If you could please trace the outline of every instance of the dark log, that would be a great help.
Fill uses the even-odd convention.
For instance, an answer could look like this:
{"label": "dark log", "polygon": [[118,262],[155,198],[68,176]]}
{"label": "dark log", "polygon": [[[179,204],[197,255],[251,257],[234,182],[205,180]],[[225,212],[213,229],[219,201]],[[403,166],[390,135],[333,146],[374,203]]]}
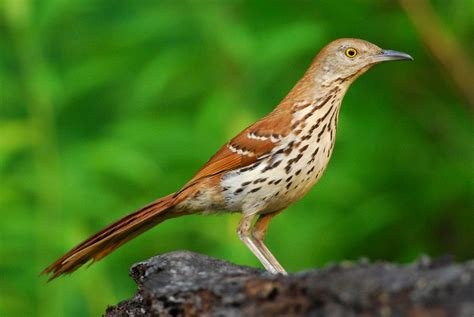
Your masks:
{"label": "dark log", "polygon": [[332,265],[320,270],[293,273],[288,276],[272,275],[259,269],[235,265],[228,262],[189,252],[181,251],[157,256],[132,266],[130,274],[138,285],[138,291],[134,297],[107,309],[106,316],[219,316],[227,317],[240,316],[321,316],[342,317],[365,316],[452,317],[474,317],[474,260],[459,265],[448,256],[433,261],[427,257],[422,257],[415,263],[407,265],[399,265],[383,262],[369,263],[365,260]]}

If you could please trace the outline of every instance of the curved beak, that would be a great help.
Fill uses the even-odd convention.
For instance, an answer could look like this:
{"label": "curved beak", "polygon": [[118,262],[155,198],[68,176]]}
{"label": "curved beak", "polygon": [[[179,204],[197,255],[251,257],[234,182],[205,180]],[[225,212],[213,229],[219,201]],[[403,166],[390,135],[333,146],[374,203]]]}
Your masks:
{"label": "curved beak", "polygon": [[392,61],[403,60],[415,60],[409,54],[397,51],[391,50],[382,50],[380,53],[374,56],[374,62]]}

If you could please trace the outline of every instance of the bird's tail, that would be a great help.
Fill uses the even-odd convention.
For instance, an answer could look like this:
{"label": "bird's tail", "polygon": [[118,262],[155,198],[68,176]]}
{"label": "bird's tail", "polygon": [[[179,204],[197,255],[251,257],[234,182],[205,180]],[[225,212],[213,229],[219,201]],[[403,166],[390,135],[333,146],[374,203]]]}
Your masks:
{"label": "bird's tail", "polygon": [[51,274],[49,281],[63,274],[68,274],[73,272],[81,266],[90,260],[94,261],[91,264],[101,259],[128,241],[147,230],[167,219],[180,215],[174,211],[175,200],[174,193],[155,201],[136,211],[111,224],[75,247],[61,257],[45,269],[41,274]]}

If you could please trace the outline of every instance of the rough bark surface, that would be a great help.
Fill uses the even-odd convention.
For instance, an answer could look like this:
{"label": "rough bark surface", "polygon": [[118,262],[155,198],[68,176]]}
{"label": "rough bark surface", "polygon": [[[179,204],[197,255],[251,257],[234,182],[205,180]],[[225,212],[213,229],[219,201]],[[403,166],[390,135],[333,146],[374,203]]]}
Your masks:
{"label": "rough bark surface", "polygon": [[321,316],[342,317],[365,316],[452,317],[474,317],[474,260],[462,264],[455,263],[448,257],[435,260],[423,257],[413,264],[401,266],[383,262],[371,263],[364,261],[343,263],[329,266],[323,269],[290,274],[289,276],[271,275],[258,269],[235,265],[228,262],[189,252],[179,251],[158,256],[134,265],[129,273],[138,285],[138,291],[134,297],[107,309],[106,316],[221,316],[229,317],[238,316]]}

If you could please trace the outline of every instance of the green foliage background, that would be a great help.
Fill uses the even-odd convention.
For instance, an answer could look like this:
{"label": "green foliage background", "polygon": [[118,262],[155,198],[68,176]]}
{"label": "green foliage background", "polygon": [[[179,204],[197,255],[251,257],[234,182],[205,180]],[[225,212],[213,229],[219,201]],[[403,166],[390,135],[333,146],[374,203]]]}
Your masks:
{"label": "green foliage background", "polygon": [[[1,0],[0,11],[0,316],[73,316],[100,315],[106,307],[132,295],[136,286],[126,274],[132,263],[173,250],[186,249],[248,265],[260,266],[234,233],[239,215],[206,217],[193,216],[170,220],[135,240],[92,267],[49,284],[37,274],[61,254],[108,223],[154,199],[176,190],[231,136],[272,109],[299,78],[319,49],[331,40],[341,37],[360,37],[388,49],[403,50],[415,56],[415,62],[381,64],[359,79],[350,89],[342,106],[337,146],[326,174],[309,195],[272,221],[267,243],[288,270],[293,271],[322,266],[329,262],[366,256],[372,260],[411,261],[423,253],[436,256],[449,252],[461,260],[474,257],[472,113],[448,75],[427,50],[402,9],[393,1],[211,1]],[[435,1],[436,11],[467,52],[474,51],[474,1]]]}

